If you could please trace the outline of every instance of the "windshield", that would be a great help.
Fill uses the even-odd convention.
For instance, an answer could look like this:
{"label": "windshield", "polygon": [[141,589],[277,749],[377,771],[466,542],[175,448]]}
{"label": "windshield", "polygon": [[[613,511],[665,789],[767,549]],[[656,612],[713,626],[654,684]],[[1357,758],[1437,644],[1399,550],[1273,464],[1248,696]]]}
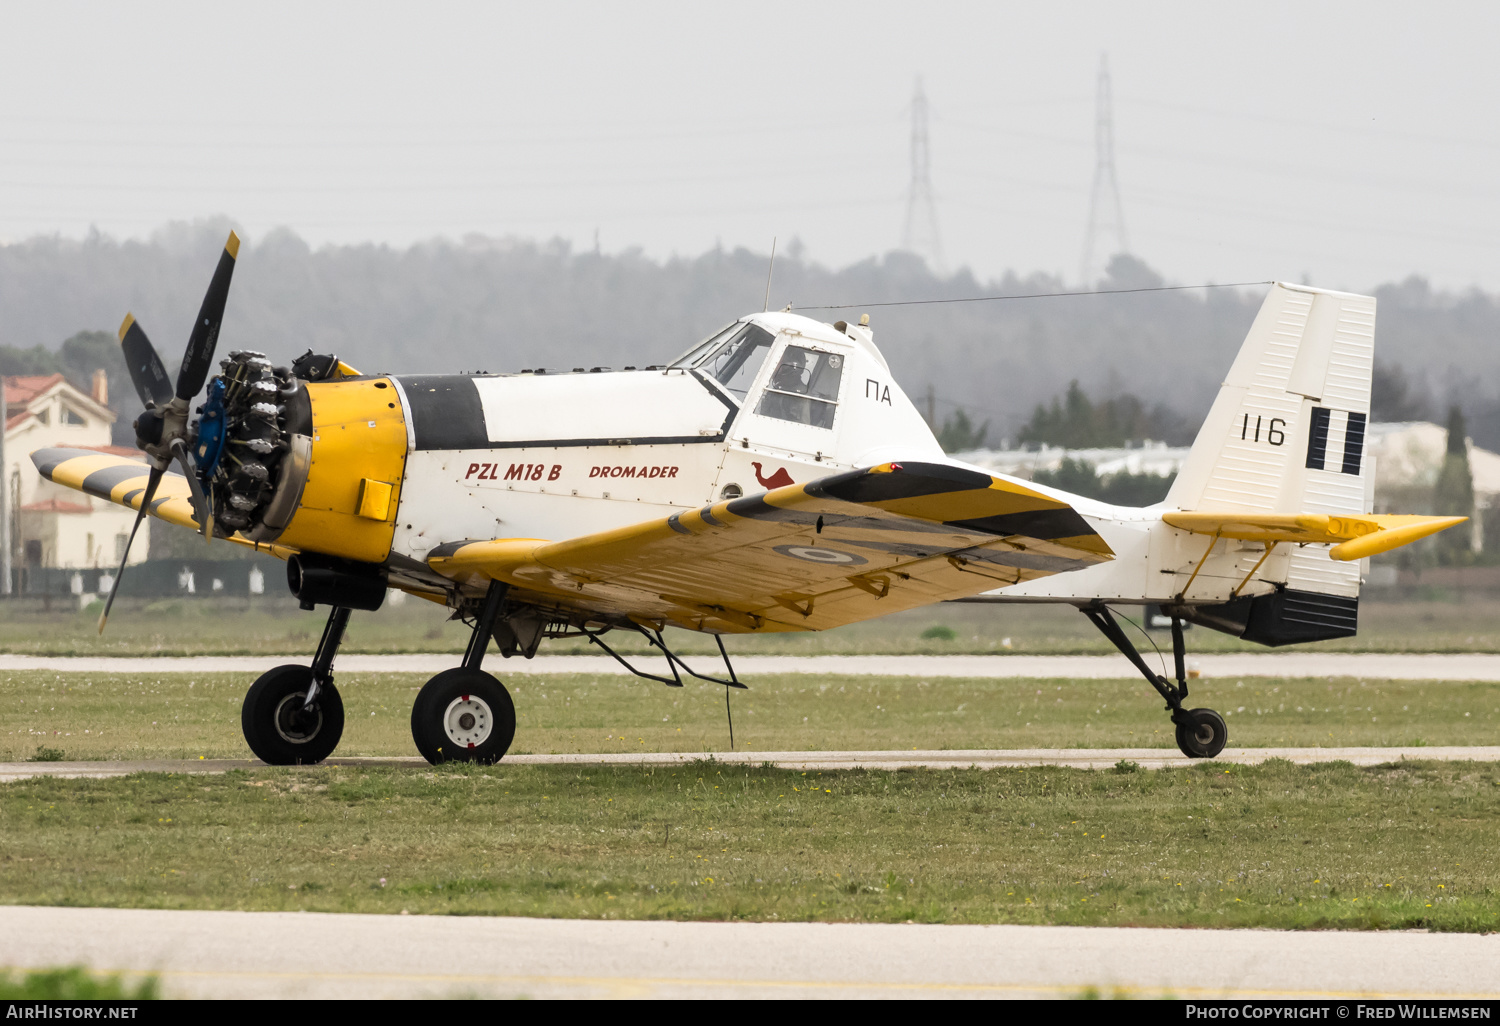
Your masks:
{"label": "windshield", "polygon": [[742,325],[738,322],[734,322],[714,333],[705,340],[695,345],[681,356],[671,362],[668,366],[675,367],[686,367],[694,365],[703,355],[719,345],[726,338],[738,330]]}
{"label": "windshield", "polygon": [[755,324],[735,325],[735,330],[714,348],[701,347],[702,354],[694,365],[696,369],[713,378],[727,390],[739,398],[744,399],[774,341],[773,335]]}

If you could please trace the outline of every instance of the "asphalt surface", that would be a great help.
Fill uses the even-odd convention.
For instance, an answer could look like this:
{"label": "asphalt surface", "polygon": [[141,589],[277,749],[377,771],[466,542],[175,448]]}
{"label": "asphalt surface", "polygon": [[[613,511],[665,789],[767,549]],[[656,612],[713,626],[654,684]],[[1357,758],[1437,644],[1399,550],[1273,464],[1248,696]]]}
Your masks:
{"label": "asphalt surface", "polygon": [[99,971],[158,974],[168,996],[230,998],[604,997],[681,998],[1077,997],[1090,989],[1141,997],[1215,998],[1500,997],[1500,936],[1403,932],[1281,932],[1018,926],[660,922],[31,907],[0,907],[0,964],[20,969],[80,965]]}
{"label": "asphalt surface", "polygon": [[[889,751],[638,753],[511,755],[504,759],[505,765],[676,765],[710,758],[721,764],[758,766],[769,763],[784,769],[801,770],[993,768],[1031,766],[1057,766],[1104,770],[1129,760],[1146,769],[1185,768],[1195,763],[1176,750],[1157,748],[1120,749],[934,750]],[[1215,759],[1216,763],[1253,765],[1272,759],[1284,759],[1300,764],[1346,761],[1362,767],[1409,760],[1500,762],[1500,746],[1435,746],[1391,748],[1227,748]],[[102,779],[142,772],[217,774],[233,770],[265,768],[258,760],[209,760],[168,760],[0,763],[0,782],[47,776],[65,778]],[[382,766],[426,769],[428,764],[419,757],[331,758],[321,765],[363,767]]]}
{"label": "asphalt surface", "polygon": [[[754,674],[817,673],[921,677],[1101,679],[1134,678],[1137,671],[1121,656],[978,655],[974,656],[874,655],[866,656],[746,656],[733,659],[738,676],[752,682]],[[1203,654],[1190,657],[1189,667],[1208,677],[1249,676],[1302,677],[1350,676],[1371,679],[1500,681],[1500,654],[1330,653],[1288,653]],[[260,672],[283,663],[311,664],[310,654],[282,656],[110,657],[61,657],[0,654],[0,670],[36,670],[123,673],[204,672]],[[483,665],[494,675],[578,673],[623,675],[628,672],[607,656],[539,656],[531,660],[505,659],[492,655]],[[342,655],[335,668],[344,672],[399,672],[432,675],[459,664],[461,654],[432,653],[384,655]],[[688,662],[701,672],[718,673],[721,668],[709,657],[689,657]],[[644,657],[636,662],[644,669],[665,673],[665,662]]]}

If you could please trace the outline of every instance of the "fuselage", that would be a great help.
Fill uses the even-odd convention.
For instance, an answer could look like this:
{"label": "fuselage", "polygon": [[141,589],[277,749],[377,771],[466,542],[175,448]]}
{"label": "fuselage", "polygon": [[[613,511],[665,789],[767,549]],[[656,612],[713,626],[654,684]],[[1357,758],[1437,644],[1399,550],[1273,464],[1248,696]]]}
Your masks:
{"label": "fuselage", "polygon": [[394,576],[422,576],[425,557],[437,545],[468,539],[513,538],[564,539],[636,524],[714,502],[890,460],[948,461],[930,428],[892,376],[867,327],[826,324],[793,314],[767,313],[743,318],[670,365],[645,369],[557,371],[538,369],[509,374],[401,375],[308,383],[307,472],[296,511],[274,542],[360,562],[388,564]]}

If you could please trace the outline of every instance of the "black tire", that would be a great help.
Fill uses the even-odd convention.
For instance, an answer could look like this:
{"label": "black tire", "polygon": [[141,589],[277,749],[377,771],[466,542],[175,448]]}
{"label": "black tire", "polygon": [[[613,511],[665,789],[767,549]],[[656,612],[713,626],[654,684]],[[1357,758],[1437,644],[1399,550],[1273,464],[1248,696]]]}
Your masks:
{"label": "black tire", "polygon": [[1227,741],[1227,726],[1222,716],[1212,709],[1196,709],[1183,712],[1187,722],[1176,724],[1176,739],[1181,751],[1190,758],[1214,759],[1223,749]]}
{"label": "black tire", "polygon": [[504,756],[513,741],[516,724],[514,704],[506,688],[494,677],[482,671],[460,667],[445,671],[432,678],[420,691],[413,706],[411,721],[413,737],[418,751],[429,763],[466,762],[493,764]]}
{"label": "black tire", "polygon": [[242,708],[242,731],[249,746],[257,757],[271,765],[317,764],[327,758],[337,748],[344,726],[344,710],[339,692],[330,684],[321,689],[309,721],[302,716],[301,705],[312,679],[310,666],[284,665],[272,669],[256,680],[247,693]]}

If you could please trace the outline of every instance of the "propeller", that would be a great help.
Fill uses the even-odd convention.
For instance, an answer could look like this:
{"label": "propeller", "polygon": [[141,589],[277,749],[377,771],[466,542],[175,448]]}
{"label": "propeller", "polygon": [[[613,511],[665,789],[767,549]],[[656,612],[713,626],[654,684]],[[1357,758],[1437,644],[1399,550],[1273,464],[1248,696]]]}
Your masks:
{"label": "propeller", "polygon": [[162,362],[145,333],[131,313],[127,315],[119,330],[118,337],[130,376],[143,405],[149,408],[165,406],[173,397],[173,389]]}
{"label": "propeller", "polygon": [[168,466],[174,461],[179,464],[189,484],[194,517],[207,544],[213,533],[212,506],[207,499],[188,448],[190,406],[207,379],[213,360],[240,243],[237,233],[230,233],[193,326],[173,388],[161,359],[140,324],[128,313],[117,334],[131,380],[146,410],[136,421],[137,444],[152,458],[150,476],[115,579],[99,621],[101,635],[121,581],[133,541]]}
{"label": "propeller", "polygon": [[121,583],[133,541],[141,523],[146,516],[164,473],[164,468],[152,466],[138,513],[133,524],[121,562],[113,581],[111,589],[98,622],[98,633],[102,635],[109,614]]}

